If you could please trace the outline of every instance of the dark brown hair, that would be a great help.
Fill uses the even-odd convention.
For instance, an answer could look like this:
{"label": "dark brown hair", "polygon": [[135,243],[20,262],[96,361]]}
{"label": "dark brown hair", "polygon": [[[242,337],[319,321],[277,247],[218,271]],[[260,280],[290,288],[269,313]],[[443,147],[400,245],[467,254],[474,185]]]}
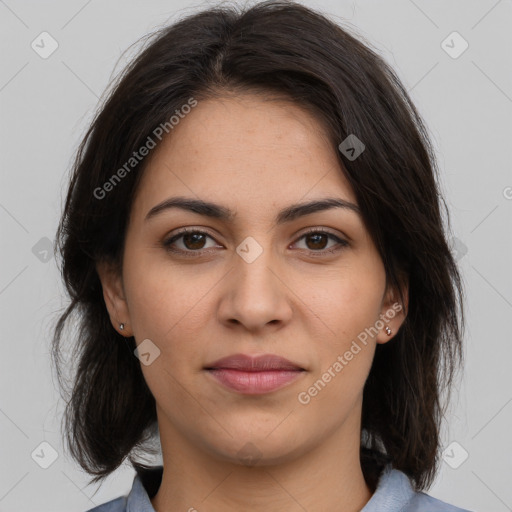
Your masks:
{"label": "dark brown hair", "polygon": [[[52,353],[61,387],[65,388],[63,352],[71,338],[75,339],[73,358],[77,363],[64,416],[67,443],[75,460],[97,481],[113,472],[127,457],[138,472],[148,467],[135,458],[151,451],[148,443],[157,436],[155,400],[145,382],[138,359],[134,355],[135,339],[122,337],[111,326],[95,264],[104,259],[122,268],[124,238],[131,205],[148,158],[141,161],[101,199],[96,192],[147,140],[152,133],[193,97],[196,101],[251,92],[286,98],[314,114],[324,125],[342,168],[354,192],[367,228],[381,256],[389,283],[397,289],[407,281],[409,298],[406,320],[392,341],[377,346],[372,367],[364,388],[361,441],[361,462],[365,478],[373,490],[382,466],[388,462],[411,477],[418,491],[432,485],[440,458],[440,425],[445,411],[441,392],[449,393],[456,370],[462,362],[463,292],[461,278],[445,235],[450,228],[447,206],[439,191],[437,163],[427,130],[399,78],[376,51],[326,16],[291,1],[267,1],[248,8],[218,6],[190,15],[156,32],[116,81],[78,148],[61,221],[58,226],[55,249],[62,259],[62,275],[71,301],[55,325]],[[363,153],[354,160],[345,157],[337,147],[352,133],[366,145]],[[64,336],[64,328],[75,315],[77,332]]]}

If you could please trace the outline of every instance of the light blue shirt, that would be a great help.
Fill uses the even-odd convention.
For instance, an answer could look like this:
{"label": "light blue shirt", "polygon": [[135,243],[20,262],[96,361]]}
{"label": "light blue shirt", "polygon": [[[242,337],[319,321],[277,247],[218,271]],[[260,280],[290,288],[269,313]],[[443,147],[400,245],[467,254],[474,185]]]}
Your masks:
{"label": "light blue shirt", "polygon": [[[421,492],[416,492],[406,474],[393,468],[388,464],[383,471],[380,476],[376,490],[370,499],[360,512],[472,512],[454,506]],[[117,498],[87,511],[88,512],[156,512],[151,504],[149,495],[138,475],[135,475],[131,490],[128,495]]]}

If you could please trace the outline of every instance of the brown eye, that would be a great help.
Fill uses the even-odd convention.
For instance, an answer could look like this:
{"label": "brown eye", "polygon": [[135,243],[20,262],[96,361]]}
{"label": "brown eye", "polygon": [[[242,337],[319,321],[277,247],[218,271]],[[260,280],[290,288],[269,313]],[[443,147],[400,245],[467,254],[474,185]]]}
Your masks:
{"label": "brown eye", "polygon": [[[305,249],[311,252],[312,254],[319,253],[318,255],[333,253],[338,251],[349,245],[348,242],[329,232],[317,229],[313,229],[301,236],[298,240],[305,240]],[[338,243],[334,247],[326,248],[330,239]]]}
{"label": "brown eye", "polygon": [[325,248],[326,242],[327,244],[329,238],[326,234],[322,234],[318,233],[316,234],[310,234],[306,235],[306,239],[308,239],[313,242],[310,244],[308,244],[308,248],[314,250],[321,250]]}
{"label": "brown eye", "polygon": [[[205,250],[209,248],[204,246],[207,242],[208,239],[214,240],[208,233],[198,230],[185,229],[174,235],[163,243],[163,244],[167,251],[188,255],[187,253],[194,255],[193,253],[201,254]],[[180,242],[182,247],[175,247],[180,244],[177,243]]]}
{"label": "brown eye", "polygon": [[204,245],[205,239],[204,234],[197,232],[193,233],[186,233],[182,235],[183,243],[187,249],[192,249],[190,250],[198,249],[202,249]]}

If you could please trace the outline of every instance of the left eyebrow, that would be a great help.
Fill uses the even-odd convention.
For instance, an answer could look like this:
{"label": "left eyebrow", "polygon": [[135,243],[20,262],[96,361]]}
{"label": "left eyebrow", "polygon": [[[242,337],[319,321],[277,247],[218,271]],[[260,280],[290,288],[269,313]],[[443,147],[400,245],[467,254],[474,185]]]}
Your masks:
{"label": "left eyebrow", "polygon": [[[236,217],[236,213],[225,206],[199,199],[183,197],[171,197],[152,207],[145,217],[145,221],[149,220],[164,211],[175,208],[191,212],[208,217],[230,222],[234,221]],[[304,203],[294,204],[286,207],[279,212],[276,217],[276,225],[280,225],[286,223],[291,222],[303,216],[317,212],[337,208],[341,208],[355,213],[361,215],[360,209],[357,205],[340,198],[325,198]]]}

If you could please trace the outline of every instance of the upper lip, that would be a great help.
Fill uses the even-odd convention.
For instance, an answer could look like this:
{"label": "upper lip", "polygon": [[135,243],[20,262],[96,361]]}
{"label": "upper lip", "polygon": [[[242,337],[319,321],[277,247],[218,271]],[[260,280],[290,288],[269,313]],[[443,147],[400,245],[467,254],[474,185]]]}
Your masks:
{"label": "upper lip", "polygon": [[283,357],[271,354],[266,354],[254,356],[243,354],[234,354],[205,365],[205,369],[234,369],[248,371],[293,370],[305,370],[301,366]]}

